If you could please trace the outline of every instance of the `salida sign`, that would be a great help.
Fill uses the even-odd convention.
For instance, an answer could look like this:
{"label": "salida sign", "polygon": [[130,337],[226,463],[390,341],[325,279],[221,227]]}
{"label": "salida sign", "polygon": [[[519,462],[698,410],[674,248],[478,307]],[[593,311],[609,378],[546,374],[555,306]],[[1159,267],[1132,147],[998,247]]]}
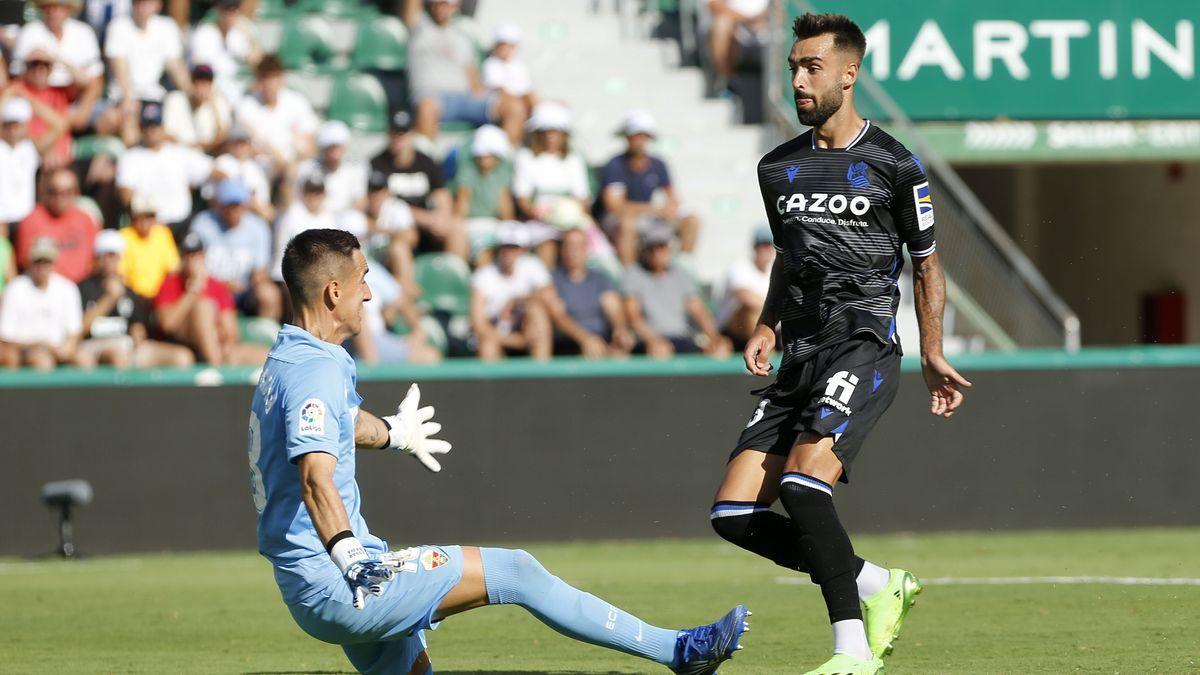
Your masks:
{"label": "salida sign", "polygon": [[936,0],[930,1],[858,0],[849,3],[815,2],[818,10],[846,12],[864,28],[869,43],[864,68],[881,83],[913,119],[987,119],[1001,117],[1024,119],[1179,118],[1200,117],[1200,85],[1197,81],[1196,27],[1200,24],[1200,1],[1162,0],[1127,1],[1043,0]]}

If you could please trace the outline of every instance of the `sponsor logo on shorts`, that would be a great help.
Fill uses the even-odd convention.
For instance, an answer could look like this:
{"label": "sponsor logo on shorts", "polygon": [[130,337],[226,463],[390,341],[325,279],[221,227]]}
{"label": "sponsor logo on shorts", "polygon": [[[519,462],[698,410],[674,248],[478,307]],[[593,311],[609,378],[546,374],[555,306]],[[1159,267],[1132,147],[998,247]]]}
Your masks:
{"label": "sponsor logo on shorts", "polygon": [[302,435],[324,435],[325,405],[320,399],[312,398],[305,401],[301,406],[298,423],[298,433]]}
{"label": "sponsor logo on shorts", "polygon": [[770,403],[770,399],[764,398],[759,403],[755,411],[746,426],[748,428],[756,424],[762,419],[765,413],[765,407]]}
{"label": "sponsor logo on shorts", "polygon": [[437,549],[427,549],[420,554],[420,562],[423,568],[428,571],[433,570],[445,565],[449,562],[449,557]]}
{"label": "sponsor logo on shorts", "polygon": [[[849,416],[852,411],[848,404],[859,381],[858,377],[848,371],[839,371],[827,379],[827,384],[824,396],[818,400],[819,404],[839,411]],[[822,418],[827,417],[823,410]]]}

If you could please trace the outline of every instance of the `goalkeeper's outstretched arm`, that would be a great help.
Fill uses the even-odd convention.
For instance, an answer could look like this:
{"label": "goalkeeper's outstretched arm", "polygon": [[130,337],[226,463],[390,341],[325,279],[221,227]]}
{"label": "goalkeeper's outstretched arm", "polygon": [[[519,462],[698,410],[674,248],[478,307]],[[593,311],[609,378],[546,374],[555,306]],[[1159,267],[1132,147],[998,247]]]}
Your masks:
{"label": "goalkeeper's outstretched arm", "polygon": [[396,414],[382,418],[360,409],[355,424],[355,441],[357,446],[364,448],[397,450],[413,455],[431,472],[440,472],[440,464],[433,456],[447,453],[452,448],[449,442],[431,437],[441,431],[441,424],[432,421],[434,410],[433,406],[420,407],[420,393],[418,385],[414,383],[399,406]]}

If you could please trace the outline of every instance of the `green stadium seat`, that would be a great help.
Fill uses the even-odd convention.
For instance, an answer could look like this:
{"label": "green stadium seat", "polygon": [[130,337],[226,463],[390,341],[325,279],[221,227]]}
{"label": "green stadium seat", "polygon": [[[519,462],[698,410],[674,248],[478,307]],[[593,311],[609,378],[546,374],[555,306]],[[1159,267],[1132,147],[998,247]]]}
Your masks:
{"label": "green stadium seat", "polygon": [[306,16],[293,16],[284,22],[283,33],[278,52],[279,57],[287,69],[328,72],[333,69],[333,58],[335,51],[329,40],[333,30],[328,22],[320,16],[308,15]]}
{"label": "green stadium seat", "polygon": [[385,72],[395,72],[404,70],[407,63],[407,48],[408,32],[403,22],[391,15],[365,18],[359,26],[357,43],[351,58],[352,67],[359,70],[375,70]]}
{"label": "green stadium seat", "polygon": [[377,80],[373,76],[362,74],[352,74],[340,79],[335,83],[327,113],[327,118],[344,121],[352,130],[369,133],[382,133],[388,129],[388,107],[386,94]]}
{"label": "green stadium seat", "polygon": [[90,159],[98,155],[107,155],[115,158],[121,156],[127,148],[118,137],[112,136],[90,135],[74,139],[72,144],[74,160]]}
{"label": "green stadium seat", "polygon": [[257,4],[257,19],[278,19],[283,18],[292,13],[292,9],[286,4],[285,0],[259,0]]}
{"label": "green stadium seat", "polygon": [[271,318],[239,316],[237,320],[240,337],[246,342],[268,346],[273,345],[281,325]]}
{"label": "green stadium seat", "polygon": [[345,17],[352,17],[356,18],[363,15],[373,13],[375,7],[368,5],[364,5],[358,0],[300,0],[296,4],[296,9],[301,12],[306,13],[322,14],[326,16]]}
{"label": "green stadium seat", "polygon": [[423,291],[420,303],[431,310],[445,312],[453,316],[465,316],[469,313],[470,291],[470,270],[466,263],[456,256],[444,253],[434,253],[420,256],[415,259],[414,264],[416,281]]}

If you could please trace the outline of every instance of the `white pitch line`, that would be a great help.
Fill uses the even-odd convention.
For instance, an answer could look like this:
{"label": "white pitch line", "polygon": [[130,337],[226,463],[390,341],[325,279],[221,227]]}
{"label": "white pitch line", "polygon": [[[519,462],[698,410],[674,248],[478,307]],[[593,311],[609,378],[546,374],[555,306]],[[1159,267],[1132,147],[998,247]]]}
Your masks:
{"label": "white pitch line", "polygon": [[[1108,585],[1141,586],[1200,586],[1200,578],[1176,577],[1133,577],[1111,576],[1014,576],[1012,577],[941,577],[922,579],[923,584],[929,586],[973,585]],[[776,583],[788,585],[806,585],[811,583],[807,577],[795,576],[793,577],[776,577]]]}

